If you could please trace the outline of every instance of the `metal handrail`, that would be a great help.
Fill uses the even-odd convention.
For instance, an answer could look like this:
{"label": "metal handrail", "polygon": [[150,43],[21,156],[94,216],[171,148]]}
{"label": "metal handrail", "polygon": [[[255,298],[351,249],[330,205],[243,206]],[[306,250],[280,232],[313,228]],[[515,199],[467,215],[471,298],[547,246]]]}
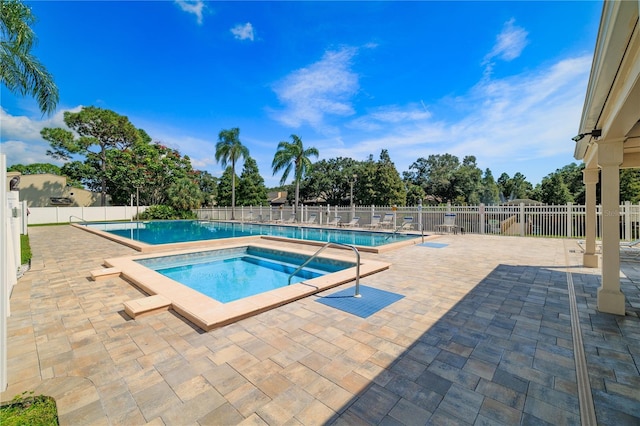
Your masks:
{"label": "metal handrail", "polygon": [[360,274],[360,254],[356,247],[352,245],[342,243],[332,242],[328,242],[311,256],[292,273],[289,276],[288,281],[288,285],[291,285],[291,280],[295,275],[315,258],[324,250],[332,245],[337,246],[350,248],[355,252],[357,261],[356,268],[356,280],[355,293],[354,297],[361,297],[359,290]]}
{"label": "metal handrail", "polygon": [[71,219],[74,218],[80,219],[80,222],[85,224],[88,223],[87,221],[82,218],[77,216],[72,215],[70,216],[69,217],[69,222],[72,223]]}

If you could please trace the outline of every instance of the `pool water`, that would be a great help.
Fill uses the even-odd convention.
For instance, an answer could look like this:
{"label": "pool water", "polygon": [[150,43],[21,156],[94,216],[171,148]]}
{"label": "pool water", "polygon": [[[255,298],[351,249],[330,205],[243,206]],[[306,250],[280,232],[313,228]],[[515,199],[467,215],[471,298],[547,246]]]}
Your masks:
{"label": "pool water", "polygon": [[[164,256],[135,261],[169,278],[223,303],[229,302],[279,288],[288,285],[289,276],[306,260],[307,256],[270,249],[254,247],[242,247],[238,248],[207,251],[193,254]],[[291,284],[318,277],[333,272],[355,266],[355,263],[333,260],[319,257],[310,262],[308,266],[299,271],[291,280]]]}
{"label": "pool water", "polygon": [[416,238],[415,236],[394,233],[370,231],[307,227],[241,223],[189,221],[167,221],[96,223],[87,224],[87,226],[123,237],[149,244],[165,244],[192,241],[209,240],[259,235],[291,238],[309,241],[328,242],[334,242],[369,247],[375,247]]}

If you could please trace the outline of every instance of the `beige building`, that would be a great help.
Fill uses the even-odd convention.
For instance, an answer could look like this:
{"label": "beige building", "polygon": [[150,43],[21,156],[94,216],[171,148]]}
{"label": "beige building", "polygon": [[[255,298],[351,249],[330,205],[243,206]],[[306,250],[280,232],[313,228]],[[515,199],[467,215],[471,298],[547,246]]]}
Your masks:
{"label": "beige building", "polygon": [[598,256],[596,252],[596,185],[600,180],[602,207],[602,284],[598,291],[597,306],[599,311],[625,316],[625,296],[620,290],[620,182],[619,175],[622,168],[640,168],[640,39],[639,18],[640,0],[629,1],[604,1],[603,8],[587,90],[578,135],[573,138],[576,143],[574,158],[585,162],[584,181],[586,188],[586,238],[583,258],[584,266],[598,267]]}
{"label": "beige building", "polygon": [[17,185],[20,195],[20,201],[26,201],[28,207],[45,207],[58,206],[79,207],[100,206],[100,194],[83,189],[75,188],[67,185],[67,177],[50,174],[39,174],[21,175],[18,173],[8,172],[8,182],[14,177],[18,175],[20,180]]}

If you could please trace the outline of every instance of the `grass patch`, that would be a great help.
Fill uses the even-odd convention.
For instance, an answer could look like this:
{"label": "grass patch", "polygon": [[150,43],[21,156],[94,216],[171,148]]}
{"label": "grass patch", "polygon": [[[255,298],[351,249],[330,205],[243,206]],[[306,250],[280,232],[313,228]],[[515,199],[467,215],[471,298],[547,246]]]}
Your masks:
{"label": "grass patch", "polygon": [[38,425],[40,426],[59,425],[56,405],[55,400],[51,397],[42,395],[32,396],[26,396],[26,392],[21,395],[15,397],[12,401],[0,406],[0,425],[5,426]]}
{"label": "grass patch", "polygon": [[32,258],[32,254],[30,246],[29,237],[28,235],[21,235],[20,237],[21,251],[21,265],[28,264]]}

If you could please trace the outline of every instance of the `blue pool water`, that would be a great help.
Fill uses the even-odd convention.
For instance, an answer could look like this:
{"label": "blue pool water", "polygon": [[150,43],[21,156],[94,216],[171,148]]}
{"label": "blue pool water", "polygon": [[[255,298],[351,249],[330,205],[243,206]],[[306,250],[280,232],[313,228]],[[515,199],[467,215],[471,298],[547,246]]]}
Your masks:
{"label": "blue pool water", "polygon": [[[191,254],[164,256],[138,260],[137,262],[163,275],[219,301],[225,303],[268,291],[288,285],[288,277],[308,258],[302,255],[275,250],[248,246],[230,249],[213,250]],[[321,258],[316,258],[292,278],[291,284],[354,266],[354,263]]]}
{"label": "blue pool water", "polygon": [[379,232],[322,228],[224,222],[182,221],[119,222],[109,223],[92,223],[87,226],[114,234],[123,237],[149,244],[162,244],[192,241],[229,238],[256,235],[263,235],[292,238],[310,241],[333,242],[370,247],[376,247],[387,244],[417,238],[409,235]]}

